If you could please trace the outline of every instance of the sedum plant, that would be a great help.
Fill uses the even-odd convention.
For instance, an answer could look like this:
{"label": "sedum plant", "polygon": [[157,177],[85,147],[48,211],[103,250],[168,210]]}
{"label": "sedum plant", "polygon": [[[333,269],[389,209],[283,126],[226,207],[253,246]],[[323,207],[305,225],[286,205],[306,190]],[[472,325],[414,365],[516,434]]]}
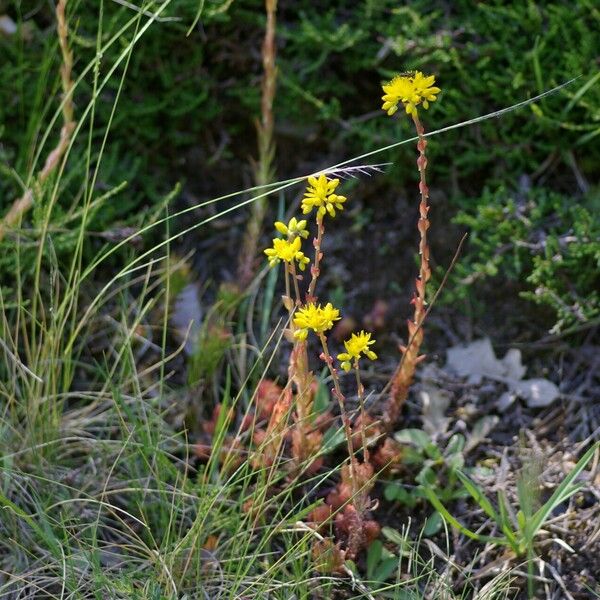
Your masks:
{"label": "sedum plant", "polygon": [[[255,433],[254,440],[258,447],[256,464],[273,464],[285,442],[285,431],[288,415],[292,415],[291,449],[293,468],[297,473],[315,473],[322,465],[323,434],[314,417],[315,377],[309,367],[309,341],[316,339],[320,352],[319,356],[329,372],[332,383],[331,395],[337,401],[349,460],[341,469],[341,480],[335,491],[329,494],[326,504],[312,516],[321,524],[335,515],[335,524],[346,543],[320,540],[314,546],[315,555],[327,558],[328,570],[338,570],[346,559],[353,559],[378,535],[379,525],[369,517],[370,504],[369,492],[374,482],[374,465],[381,467],[390,457],[390,449],[378,450],[372,461],[368,446],[385,432],[372,417],[365,413],[364,390],[360,376],[360,359],[366,358],[372,361],[377,360],[372,334],[363,330],[353,333],[344,342],[344,351],[337,354],[337,362],[330,348],[330,332],[341,317],[340,311],[330,302],[319,302],[317,287],[323,264],[323,243],[326,221],[334,219],[346,206],[347,198],[337,192],[341,181],[324,172],[309,177],[301,206],[303,216],[313,215],[315,232],[312,242],[314,251],[310,259],[302,245],[309,236],[309,219],[292,218],[288,223],[275,222],[274,227],[282,237],[273,238],[271,247],[264,249],[270,268],[282,264],[284,268],[285,290],[283,303],[288,312],[288,339],[292,345],[288,368],[288,379],[271,411],[266,430]],[[426,174],[427,162],[425,133],[419,117],[419,108],[426,109],[441,90],[434,85],[435,77],[413,72],[399,75],[383,86],[383,109],[391,116],[402,106],[414,123],[418,135],[419,215],[418,219],[420,266],[413,300],[414,314],[408,325],[408,342],[401,348],[402,358],[392,378],[390,395],[384,408],[383,425],[390,430],[396,423],[412,382],[417,364],[422,360],[423,324],[427,314],[426,285],[431,277],[427,236],[429,207]],[[340,380],[340,369],[346,373],[354,371],[361,416],[352,424]],[[374,440],[367,442],[366,429],[374,425],[376,433]],[[306,270],[311,274],[307,285],[302,273]],[[362,449],[362,461],[355,455]]]}
{"label": "sedum plant", "polygon": [[[288,223],[276,222],[275,229],[285,237],[273,239],[272,246],[264,250],[271,268],[281,263],[284,267],[285,291],[283,302],[289,313],[289,339],[293,345],[288,368],[288,380],[281,395],[279,406],[274,409],[267,427],[268,432],[280,429],[280,423],[289,409],[293,406],[292,458],[296,469],[313,472],[323,464],[318,455],[323,446],[323,433],[313,424],[314,400],[316,385],[315,375],[309,370],[308,345],[311,337],[316,338],[321,351],[319,356],[329,371],[333,385],[331,392],[337,402],[344,430],[349,463],[342,471],[345,500],[339,504],[346,504],[336,521],[347,532],[347,547],[342,551],[339,546],[334,547],[337,556],[352,558],[371,541],[377,528],[367,516],[369,503],[368,496],[373,473],[366,451],[362,462],[355,457],[351,422],[346,407],[346,397],[342,391],[339,372],[330,346],[329,335],[335,323],[341,319],[340,311],[330,302],[322,303],[318,301],[317,286],[323,263],[322,243],[325,233],[325,220],[334,218],[344,208],[347,198],[336,193],[340,180],[322,173],[308,178],[307,187],[301,205],[303,215],[314,215],[315,235],[313,239],[314,254],[311,262],[302,249],[302,241],[309,236],[307,220],[291,219]],[[357,394],[361,399],[364,395],[357,364],[362,354],[373,360],[377,357],[370,348],[375,342],[369,333],[362,331],[351,336],[345,343],[346,352],[338,355],[343,371],[356,370]],[[299,273],[309,266],[310,278],[305,291],[300,290],[305,278]],[[282,443],[280,439],[276,448],[269,446],[267,459],[271,461]],[[324,553],[332,548],[321,548]]]}
{"label": "sedum plant", "polygon": [[420,237],[419,248],[420,264],[415,293],[412,302],[414,307],[413,318],[408,321],[408,340],[406,346],[401,347],[402,358],[393,377],[390,393],[384,414],[384,423],[389,429],[396,423],[413,381],[416,366],[424,358],[419,353],[424,338],[423,325],[426,315],[426,286],[431,277],[431,270],[429,264],[429,249],[427,234],[430,224],[428,217],[430,208],[428,204],[429,190],[426,179],[427,159],[426,152],[427,144],[424,128],[419,118],[418,107],[428,108],[430,102],[434,102],[441,89],[435,86],[435,75],[425,76],[420,71],[399,75],[383,86],[382,109],[392,116],[397,110],[400,104],[404,105],[405,112],[412,117],[418,137],[417,149],[419,153],[417,164],[420,177],[419,186],[420,195],[418,229]]}

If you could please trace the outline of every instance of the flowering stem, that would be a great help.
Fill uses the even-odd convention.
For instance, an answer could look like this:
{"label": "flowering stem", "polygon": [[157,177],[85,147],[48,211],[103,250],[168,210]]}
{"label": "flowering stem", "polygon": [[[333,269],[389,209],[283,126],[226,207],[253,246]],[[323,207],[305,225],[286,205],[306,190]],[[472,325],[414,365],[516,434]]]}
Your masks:
{"label": "flowering stem", "polygon": [[292,350],[288,370],[288,384],[295,383],[296,389],[294,406],[295,410],[295,431],[292,437],[292,454],[297,466],[309,458],[310,446],[307,442],[310,429],[309,418],[313,409],[313,396],[311,392],[312,375],[308,368],[308,355],[305,341],[296,341]]}
{"label": "flowering stem", "polygon": [[427,240],[427,231],[430,225],[428,218],[429,207],[428,203],[429,191],[426,181],[427,158],[426,153],[427,141],[424,136],[424,129],[416,113],[412,114],[419,139],[417,143],[419,154],[417,164],[420,176],[419,188],[420,196],[418,228],[420,236],[419,248],[420,262],[419,274],[416,280],[416,289],[412,303],[414,307],[413,319],[408,321],[408,342],[406,347],[401,347],[402,357],[399,365],[393,377],[390,395],[384,411],[383,421],[390,428],[396,423],[412,383],[417,364],[421,359],[419,352],[424,336],[422,325],[426,315],[426,300],[425,295],[426,285],[432,275],[429,265],[429,248]]}
{"label": "flowering stem", "polygon": [[292,280],[293,280],[296,299],[296,305],[299,306],[301,305],[301,296],[299,288],[297,270],[294,262],[292,261],[290,264]]}
{"label": "flowering stem", "polygon": [[322,257],[321,246],[324,233],[323,219],[323,215],[317,213],[316,221],[317,227],[317,236],[313,241],[315,252],[314,262],[311,268],[311,280],[307,294],[307,302],[311,302],[316,300],[315,293],[316,285],[320,272],[320,262]]}
{"label": "flowering stem", "polygon": [[333,359],[330,354],[328,349],[327,340],[323,333],[318,334],[322,346],[324,359],[328,367],[333,380],[334,388],[333,392],[338,401],[342,421],[344,428],[347,443],[347,447],[350,461],[350,473],[352,484],[352,493],[353,497],[357,497],[359,492],[358,488],[358,484],[355,467],[355,461],[352,442],[352,434],[349,419],[345,407],[345,398],[341,390],[339,379],[336,369],[333,366]]}
{"label": "flowering stem", "polygon": [[[288,382],[285,388],[291,391],[293,382],[296,389],[294,407],[295,430],[292,437],[292,456],[297,466],[301,465],[309,456],[311,449],[308,439],[311,428],[309,422],[309,417],[312,413],[313,401],[313,395],[311,391],[313,376],[309,369],[306,342],[296,340],[290,354],[288,369]],[[295,309],[302,303],[298,283],[297,273],[295,263],[286,263],[286,288],[289,300],[287,307],[291,318]],[[290,277],[294,280],[295,302],[292,303],[290,293]],[[296,329],[292,318],[290,325],[293,333]],[[313,438],[321,434],[317,432]]]}
{"label": "flowering stem", "polygon": [[365,463],[369,461],[369,453],[366,442],[365,427],[364,391],[364,387],[361,382],[358,359],[355,359],[354,364],[354,369],[356,378],[357,390],[357,394],[359,401],[361,420],[360,418],[361,426],[361,435],[363,454],[363,460]]}
{"label": "flowering stem", "polygon": [[419,279],[422,285],[417,285],[417,298],[420,300],[415,302],[414,320],[420,330],[426,307],[425,291],[427,283],[431,277],[431,271],[429,265],[429,248],[427,240],[427,231],[430,225],[428,218],[429,206],[428,207],[429,189],[426,182],[426,174],[427,160],[426,153],[427,141],[424,136],[424,129],[416,113],[414,113],[413,118],[419,139],[417,145],[420,154],[417,161],[420,177],[419,188],[421,197],[419,208],[419,216],[418,227],[420,235],[419,252],[421,259],[420,266]]}
{"label": "flowering stem", "polygon": [[[291,298],[290,282],[290,266],[288,263],[284,263],[285,265],[285,284],[286,296],[287,298]],[[292,307],[288,308],[288,312],[291,312],[291,308]]]}

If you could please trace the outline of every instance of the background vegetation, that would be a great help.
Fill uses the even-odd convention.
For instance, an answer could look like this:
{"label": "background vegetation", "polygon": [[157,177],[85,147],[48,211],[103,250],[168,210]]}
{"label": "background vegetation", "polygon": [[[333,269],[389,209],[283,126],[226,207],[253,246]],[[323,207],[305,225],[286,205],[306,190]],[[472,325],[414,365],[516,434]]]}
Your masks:
{"label": "background vegetation", "polygon": [[[598,13],[591,2],[558,2],[518,4],[456,2],[446,6],[433,2],[416,2],[404,7],[393,1],[359,2],[352,9],[336,2],[280,4],[278,19],[278,88],[275,103],[278,177],[297,175],[327,159],[345,158],[407,135],[408,125],[400,121],[391,128],[375,107],[380,82],[401,69],[433,69],[444,87],[444,98],[428,115],[430,128],[456,123],[515,103],[575,77],[580,78],[565,90],[524,109],[447,135],[430,149],[436,166],[437,213],[442,224],[449,216],[476,233],[456,275],[479,283],[490,277],[509,275],[532,298],[550,307],[549,317],[562,328],[598,316],[598,225],[593,216],[598,210],[597,176],[600,91],[598,85]],[[186,36],[199,7],[197,1],[186,0],[168,6],[143,36],[129,60],[121,94],[121,76],[110,77],[95,106],[95,124],[111,126],[96,186],[108,189],[127,181],[127,190],[95,211],[89,228],[102,232],[133,222],[142,207],[151,209],[179,181],[189,197],[202,198],[251,182],[250,158],[256,154],[253,119],[259,114],[261,65],[260,52],[265,17],[261,1],[208,3],[200,23]],[[2,79],[13,84],[2,86],[2,198],[18,195],[19,184],[11,169],[23,175],[31,165],[35,144],[60,100],[53,10],[47,2],[21,2],[3,9],[25,20],[19,34],[2,37]],[[73,49],[79,69],[93,58],[98,28],[98,6],[86,3],[73,8]],[[390,157],[394,162],[377,194],[384,205],[391,204],[412,173],[409,147]],[[110,1],[103,8],[101,39],[108,40],[132,17],[132,11]],[[90,98],[91,82],[86,77],[75,93],[77,105],[83,107]],[[119,41],[103,54],[100,67],[111,65],[124,45]],[[64,199],[53,216],[57,228],[64,228],[69,209]],[[69,248],[68,232],[56,237],[57,250]],[[1,267],[7,276],[14,268],[5,252]],[[104,136],[100,126],[91,144],[98,147]],[[438,251],[446,254],[450,231]],[[500,219],[507,221],[499,233],[493,225]],[[115,95],[119,94],[118,108],[111,120]],[[368,204],[366,218],[379,207]]]}
{"label": "background vegetation", "polygon": [[[186,0],[135,2],[69,0],[67,6],[77,128],[67,160],[37,193],[33,208],[0,242],[0,597],[245,598],[369,597],[370,593],[409,598],[477,594],[482,598],[513,596],[527,587],[495,572],[481,579],[446,572],[435,552],[420,552],[417,531],[390,518],[382,540],[358,566],[356,580],[314,573],[309,534],[297,528],[316,500],[317,481],[284,483],[283,474],[266,468],[259,486],[251,463],[221,467],[215,457],[231,427],[223,417],[215,421],[213,458],[201,465],[196,455],[215,404],[236,405],[240,416],[253,405],[257,381],[286,372],[279,352],[275,278],[265,278],[260,291],[241,298],[236,282],[237,252],[247,217],[249,193],[206,205],[205,201],[252,186],[261,90],[264,4],[261,0]],[[443,93],[425,116],[429,132],[507,107],[575,78],[570,85],[523,108],[433,137],[429,145],[433,263],[439,285],[463,232],[470,234],[439,301],[439,318],[425,344],[433,355],[454,341],[486,334],[506,346],[518,341],[541,375],[549,375],[580,402],[566,409],[557,453],[598,436],[597,384],[589,356],[600,315],[600,70],[600,11],[592,0],[508,3],[492,2],[280,0],[277,12],[277,90],[274,103],[276,180],[298,177],[413,135],[407,121],[387,119],[380,109],[380,83],[400,71],[418,69],[435,74]],[[408,144],[374,157],[385,172],[346,183],[353,202],[327,249],[335,266],[325,283],[335,301],[360,322],[378,299],[389,306],[379,336],[392,357],[407,308],[416,266],[414,145]],[[0,0],[0,218],[31,184],[59,137],[62,94],[54,1]],[[452,469],[433,450],[418,446],[422,456],[398,478],[415,478],[432,459],[438,467],[442,501],[461,503],[466,495]],[[189,309],[203,322],[194,348],[183,350],[172,318],[189,284],[202,291]],[[473,468],[506,444],[519,467],[522,460],[514,422],[486,453],[466,460]],[[384,493],[392,506],[420,507],[417,530],[426,526],[424,492],[407,498],[405,487]],[[269,196],[268,223],[299,201],[296,187]],[[409,405],[406,425],[422,426],[418,409]],[[361,240],[352,250],[344,246],[344,231],[351,231]],[[318,476],[324,481],[336,477],[334,466]],[[247,510],[249,501],[262,507],[259,515]],[[518,423],[530,428],[534,413]]]}

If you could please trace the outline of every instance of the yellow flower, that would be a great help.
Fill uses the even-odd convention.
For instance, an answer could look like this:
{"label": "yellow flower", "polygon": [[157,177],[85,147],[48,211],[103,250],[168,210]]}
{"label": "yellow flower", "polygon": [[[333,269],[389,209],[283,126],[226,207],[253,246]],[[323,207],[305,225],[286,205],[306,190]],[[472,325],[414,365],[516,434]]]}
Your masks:
{"label": "yellow flower", "polygon": [[281,261],[292,263],[295,259],[298,263],[300,270],[304,270],[306,266],[310,261],[300,250],[301,246],[301,241],[300,237],[295,237],[293,241],[277,238],[273,240],[273,247],[269,248],[264,251],[268,258],[270,267],[273,267]]}
{"label": "yellow flower", "polygon": [[352,368],[351,360],[359,361],[362,353],[371,360],[377,359],[377,355],[368,347],[375,343],[375,341],[371,339],[371,333],[367,333],[361,330],[361,332],[357,334],[352,334],[351,338],[343,343],[346,349],[345,353],[338,354],[338,360],[342,361],[340,366],[347,372]]}
{"label": "yellow flower", "polygon": [[436,95],[441,91],[440,88],[434,86],[435,80],[435,75],[424,76],[422,72],[417,71],[406,74],[396,76],[388,83],[382,86],[384,92],[382,109],[386,111],[388,115],[393,115],[398,109],[399,101],[403,104],[407,114],[417,115],[417,106],[421,104],[426,110],[429,106],[429,102],[436,101]]}
{"label": "yellow flower", "polygon": [[307,221],[305,220],[297,221],[296,217],[292,217],[287,225],[278,221],[274,223],[275,228],[282,234],[290,239],[292,239],[296,237],[307,238],[309,234],[308,230],[306,229],[307,225]]}
{"label": "yellow flower", "polygon": [[422,104],[425,109],[428,109],[429,103],[437,100],[436,96],[441,90],[433,85],[435,82],[435,75],[424,76],[422,72],[417,71],[414,75],[413,84],[418,95],[420,96]]}
{"label": "yellow flower", "polygon": [[322,173],[318,179],[312,175],[308,179],[308,185],[302,203],[302,208],[303,214],[309,214],[313,208],[317,208],[318,215],[323,216],[327,213],[334,218],[337,210],[343,210],[343,203],[346,202],[346,197],[335,194],[334,191],[340,183],[338,178],[330,180]]}
{"label": "yellow flower", "polygon": [[332,303],[328,303],[323,307],[314,303],[310,303],[298,310],[294,317],[294,324],[298,329],[293,335],[298,339],[305,340],[310,329],[319,334],[324,332],[332,328],[335,321],[340,320],[339,310],[333,307]]}

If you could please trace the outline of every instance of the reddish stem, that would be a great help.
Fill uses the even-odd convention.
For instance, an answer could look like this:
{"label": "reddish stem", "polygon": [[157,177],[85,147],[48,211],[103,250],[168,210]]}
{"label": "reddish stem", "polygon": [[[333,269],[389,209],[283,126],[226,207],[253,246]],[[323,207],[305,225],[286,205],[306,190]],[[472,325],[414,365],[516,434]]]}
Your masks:
{"label": "reddish stem", "polygon": [[412,114],[418,136],[417,148],[419,152],[417,163],[420,176],[419,187],[420,195],[418,229],[420,236],[419,247],[420,263],[419,274],[416,280],[414,296],[412,302],[414,309],[413,319],[408,321],[408,342],[406,347],[401,347],[402,357],[392,380],[392,384],[389,398],[385,408],[383,420],[388,428],[392,428],[397,421],[413,380],[417,364],[423,358],[418,354],[424,338],[423,325],[426,314],[426,285],[431,277],[431,272],[429,264],[429,248],[427,238],[427,231],[430,225],[428,218],[429,207],[428,203],[429,191],[426,180],[427,159],[426,154],[427,141],[424,136],[424,130],[417,114]]}

